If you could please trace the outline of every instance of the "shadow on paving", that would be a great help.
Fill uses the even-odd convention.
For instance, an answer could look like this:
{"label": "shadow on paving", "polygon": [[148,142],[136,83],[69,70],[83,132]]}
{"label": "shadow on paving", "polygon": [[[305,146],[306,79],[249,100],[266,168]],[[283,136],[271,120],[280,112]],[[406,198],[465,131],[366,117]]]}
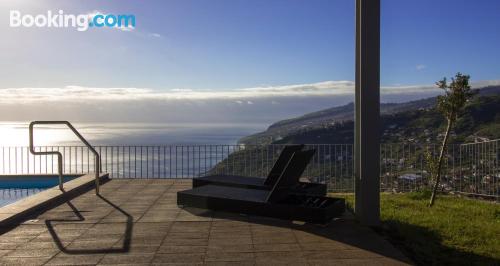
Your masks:
{"label": "shadow on paving", "polygon": [[[443,240],[441,236],[425,227],[415,225],[394,220],[384,221],[385,228],[377,228],[378,232],[388,237],[390,242],[401,250],[418,265],[500,265],[500,261],[493,258],[472,253],[443,245]],[[407,236],[406,239],[403,235]]]}
{"label": "shadow on paving", "polygon": [[382,241],[383,238],[374,232],[371,228],[360,225],[355,219],[352,213],[348,211],[341,218],[337,218],[326,224],[299,223],[291,221],[255,216],[246,216],[237,214],[227,213],[217,211],[217,212],[195,208],[185,207],[184,210],[192,214],[205,217],[211,217],[216,219],[220,219],[247,222],[257,224],[291,229],[314,235],[341,243],[367,251],[381,255],[381,256],[395,260],[405,264],[414,264],[414,262],[410,261],[399,252],[395,252],[393,247],[386,241]]}
{"label": "shadow on paving", "polygon": [[76,222],[85,221],[85,218],[81,214],[77,208],[69,201],[65,202],[73,211],[77,219],[51,219],[44,221],[47,227],[49,232],[58,248],[60,250],[64,253],[73,255],[92,254],[127,253],[130,249],[131,238],[133,227],[133,217],[122,209],[101,195],[96,196],[123,214],[126,218],[126,226],[124,234],[124,240],[121,248],[116,248],[92,249],[69,249],[63,245],[62,241],[57,234],[52,223],[55,222]]}

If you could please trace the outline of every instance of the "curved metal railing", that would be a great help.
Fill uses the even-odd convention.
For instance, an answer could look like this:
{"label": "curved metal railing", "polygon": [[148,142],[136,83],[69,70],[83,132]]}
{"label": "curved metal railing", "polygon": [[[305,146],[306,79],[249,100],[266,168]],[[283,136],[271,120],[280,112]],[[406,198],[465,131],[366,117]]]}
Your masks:
{"label": "curved metal railing", "polygon": [[98,152],[88,142],[72,125],[69,121],[32,121],[29,126],[29,144],[30,152],[35,155],[57,155],[58,161],[59,189],[63,190],[63,169],[62,154],[58,151],[35,151],[33,141],[33,130],[35,125],[65,125],[69,127],[73,132],[87,147],[95,156],[95,182],[96,194],[99,194],[99,175],[101,171],[100,156]]}

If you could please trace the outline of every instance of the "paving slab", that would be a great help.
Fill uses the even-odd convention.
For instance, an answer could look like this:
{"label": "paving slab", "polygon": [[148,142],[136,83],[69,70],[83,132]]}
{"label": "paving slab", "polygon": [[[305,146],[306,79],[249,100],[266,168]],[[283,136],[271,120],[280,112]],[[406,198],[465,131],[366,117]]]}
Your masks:
{"label": "paving slab", "polygon": [[101,186],[101,195],[97,196],[91,190],[24,221],[12,228],[5,228],[0,236],[0,265],[220,265],[403,265],[412,263],[389,243],[372,230],[357,223],[350,213],[325,225],[318,225],[285,221],[267,218],[195,209],[180,209],[176,204],[176,192],[191,187],[191,180],[143,179],[113,179]]}

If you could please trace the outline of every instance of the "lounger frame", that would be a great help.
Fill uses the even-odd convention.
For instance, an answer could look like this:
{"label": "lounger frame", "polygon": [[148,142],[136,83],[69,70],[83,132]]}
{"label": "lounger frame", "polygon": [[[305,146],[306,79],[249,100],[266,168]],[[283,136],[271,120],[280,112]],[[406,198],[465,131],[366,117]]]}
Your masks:
{"label": "lounger frame", "polygon": [[271,217],[289,220],[297,220],[318,223],[325,223],[329,221],[333,218],[342,214],[345,209],[345,203],[343,199],[326,197],[314,195],[309,195],[301,193],[295,193],[293,188],[297,186],[299,177],[301,176],[307,164],[314,154],[314,151],[309,151],[297,152],[289,162],[285,170],[271,190],[254,189],[228,186],[208,185],[198,187],[188,190],[177,192],[177,204],[184,207],[190,207],[203,208],[218,211],[234,212],[249,215],[254,215]]}
{"label": "lounger frame", "polygon": [[[238,213],[248,215],[252,215],[269,217],[294,221],[302,221],[314,223],[324,224],[341,215],[345,210],[345,201],[341,198],[333,198],[309,195],[292,194],[281,201],[274,203],[263,201],[252,201],[221,197],[217,196],[201,196],[191,191],[183,191],[177,193],[177,205],[184,207],[192,207],[220,211]],[[306,201],[314,202],[312,201],[327,202],[322,206],[307,205]],[[228,187],[228,189],[239,189],[237,188],[232,188]]]}
{"label": "lounger frame", "polygon": [[[213,175],[193,178],[192,183],[192,187],[194,188],[207,185],[215,185],[245,188],[252,189],[271,190],[285,168],[288,162],[295,152],[302,150],[305,145],[290,145],[285,147],[266,178],[234,175]],[[327,194],[327,188],[326,184],[306,182],[299,182],[299,184],[293,188],[294,192],[299,193],[323,196]]]}

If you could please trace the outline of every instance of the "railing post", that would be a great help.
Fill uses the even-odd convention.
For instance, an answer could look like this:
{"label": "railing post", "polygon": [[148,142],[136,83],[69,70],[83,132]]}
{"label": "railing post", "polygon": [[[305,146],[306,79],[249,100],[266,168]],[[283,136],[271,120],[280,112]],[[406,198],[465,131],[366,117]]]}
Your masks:
{"label": "railing post", "polygon": [[99,180],[100,170],[100,158],[99,156],[95,156],[95,191],[96,195],[99,195],[100,191],[100,184]]}
{"label": "railing post", "polygon": [[63,158],[61,153],[57,154],[58,160],[58,167],[59,185],[59,189],[62,190],[63,190],[63,181],[64,183],[63,176]]}

